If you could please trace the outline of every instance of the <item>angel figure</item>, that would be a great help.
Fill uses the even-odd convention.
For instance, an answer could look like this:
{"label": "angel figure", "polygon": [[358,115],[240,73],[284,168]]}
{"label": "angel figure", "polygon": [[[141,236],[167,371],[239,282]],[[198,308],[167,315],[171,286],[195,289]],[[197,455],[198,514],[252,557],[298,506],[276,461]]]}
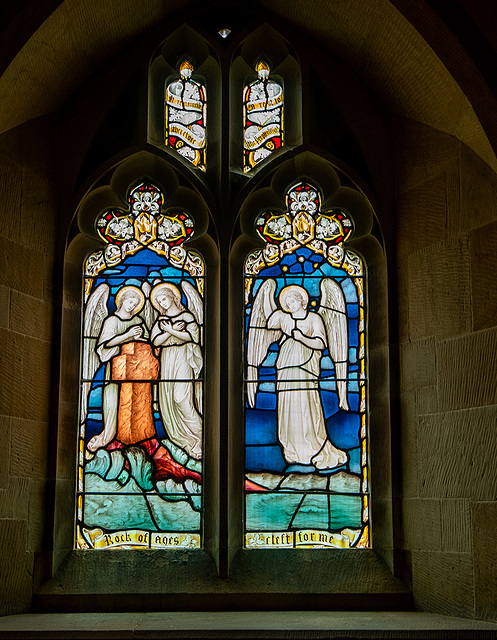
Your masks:
{"label": "angel figure", "polygon": [[[126,445],[148,439],[155,434],[151,407],[152,395],[151,382],[135,382],[141,380],[148,381],[157,378],[159,366],[148,341],[148,329],[139,313],[145,304],[145,296],[137,286],[124,286],[117,293],[115,299],[116,311],[109,315],[107,305],[110,291],[107,284],[101,284],[89,299],[85,315],[85,336],[97,335],[95,348],[91,349],[91,338],[85,340],[84,368],[84,376],[92,377],[93,373],[87,369],[96,369],[100,362],[105,364],[105,380],[103,394],[103,431],[90,439],[88,449],[91,453],[115,440]],[[134,382],[125,382],[130,379]]]}
{"label": "angel figure", "polygon": [[160,314],[151,330],[151,343],[160,351],[160,376],[158,384],[159,407],[164,427],[172,442],[183,449],[193,458],[201,459],[202,450],[201,383],[198,379],[203,365],[202,352],[200,347],[203,318],[202,299],[194,287],[185,281],[181,284],[191,310],[185,308],[181,301],[181,291],[172,283],[162,283],[155,286],[151,292],[150,297],[152,304]]}
{"label": "angel figure", "polygon": [[[109,286],[105,283],[98,286],[88,300],[85,316],[85,346],[83,356],[83,378],[90,381],[101,362],[105,364],[104,386],[102,406],[103,412],[103,431],[89,439],[87,447],[90,455],[100,448],[115,449],[140,444],[154,461],[154,477],[157,482],[171,477],[180,482],[188,478],[201,482],[199,474],[188,469],[173,460],[170,454],[157,438],[153,417],[152,400],[152,382],[158,378],[159,362],[150,343],[147,325],[139,314],[142,309],[147,310],[145,293],[136,286],[124,286],[117,293],[115,299],[116,311],[110,315],[108,310]],[[88,393],[92,382],[83,382],[82,421],[86,419]]]}
{"label": "angel figure", "polygon": [[292,285],[282,288],[279,297],[279,310],[275,300],[276,280],[268,279],[261,286],[255,298],[250,318],[247,344],[248,372],[247,394],[249,407],[255,406],[258,383],[258,367],[265,360],[271,343],[278,342],[279,350],[276,362],[276,374],[278,433],[285,460],[290,464],[314,465],[317,470],[331,469],[346,463],[348,454],[334,446],[328,438],[319,387],[322,354],[327,347],[335,365],[336,381],[340,408],[349,411],[346,385],[348,338],[344,295],[338,284],[331,279],[323,279],[321,283],[321,302],[317,313],[308,310],[309,298],[307,291],[302,286]]}

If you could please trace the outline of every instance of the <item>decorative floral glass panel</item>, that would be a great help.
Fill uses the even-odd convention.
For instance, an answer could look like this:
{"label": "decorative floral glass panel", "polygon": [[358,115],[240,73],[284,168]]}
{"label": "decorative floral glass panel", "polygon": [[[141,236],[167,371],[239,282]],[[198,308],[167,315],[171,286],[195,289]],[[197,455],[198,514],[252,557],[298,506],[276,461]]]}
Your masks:
{"label": "decorative floral glass panel", "polygon": [[281,85],[269,79],[270,67],[265,61],[259,61],[255,68],[258,74],[258,79],[245,87],[243,95],[244,121],[244,172],[249,171],[283,145],[283,89]]}
{"label": "decorative floral glass panel", "polygon": [[151,184],[140,184],[129,193],[129,211],[107,210],[97,219],[96,228],[106,246],[86,259],[84,275],[83,324],[81,368],[80,434],[78,456],[76,546],[81,549],[197,547],[201,545],[202,515],[202,462],[203,422],[202,413],[204,264],[200,255],[182,246],[194,233],[194,221],[184,211],[162,212],[163,194]]}
{"label": "decorative floral glass panel", "polygon": [[192,79],[193,65],[188,61],[183,61],[180,66],[180,78],[167,85],[165,93],[165,145],[174,149],[183,157],[197,167],[205,171],[206,155],[206,111],[207,107],[206,94],[206,89],[203,84]]}
{"label": "decorative floral glass panel", "polygon": [[256,219],[256,230],[266,245],[248,255],[245,264],[245,368],[246,372],[245,443],[245,546],[249,548],[369,547],[369,506],[368,473],[365,275],[362,258],[342,245],[352,232],[352,222],[340,208],[322,212],[319,189],[302,181],[287,192],[287,209],[285,213],[265,212]]}

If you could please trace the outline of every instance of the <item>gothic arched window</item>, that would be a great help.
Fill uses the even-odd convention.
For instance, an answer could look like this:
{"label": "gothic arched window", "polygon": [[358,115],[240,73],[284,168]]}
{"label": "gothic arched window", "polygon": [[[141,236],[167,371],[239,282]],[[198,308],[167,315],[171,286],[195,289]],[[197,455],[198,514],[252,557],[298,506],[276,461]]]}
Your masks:
{"label": "gothic arched window", "polygon": [[204,261],[197,252],[182,246],[194,234],[194,222],[190,215],[181,209],[164,208],[164,194],[153,184],[144,182],[130,190],[128,197],[129,211],[113,208],[104,211],[96,220],[96,230],[106,247],[89,255],[84,265],[83,326],[81,365],[80,437],[78,452],[77,521],[76,544],[77,548],[200,548],[202,530],[203,374]]}
{"label": "gothic arched window", "polygon": [[165,89],[165,145],[175,150],[183,157],[197,167],[205,171],[206,159],[207,105],[206,88],[203,83],[192,78],[194,67],[187,59],[180,64],[180,77],[168,83]]}
{"label": "gothic arched window", "polygon": [[265,61],[261,60],[254,66],[258,74],[258,78],[244,87],[243,100],[244,172],[250,171],[260,162],[271,155],[274,151],[282,147],[284,143],[283,109],[284,99],[283,86],[269,78],[270,72],[270,67]]}
{"label": "gothic arched window", "polygon": [[352,219],[339,208],[322,211],[320,189],[302,180],[286,192],[286,211],[267,210],[257,217],[254,228],[266,246],[250,253],[245,262],[245,351],[246,355],[245,462],[245,546],[249,548],[366,547],[370,546],[368,473],[365,274],[363,261],[357,253],[342,246],[353,231]]}
{"label": "gothic arched window", "polygon": [[[302,70],[289,44],[264,25],[233,47],[229,63],[192,30],[184,26],[160,45],[150,62],[148,141],[157,148],[121,162],[101,179],[113,201],[128,202],[128,207],[102,208],[99,182],[88,190],[77,218],[80,230],[88,239],[96,234],[103,246],[85,258],[77,491],[76,548],[81,549],[149,549],[189,548],[226,559],[232,550],[299,548],[371,548],[369,460],[367,318],[378,318],[373,307],[367,310],[365,258],[374,271],[370,255],[373,214],[368,200],[325,152],[303,150]],[[205,306],[206,259],[209,266],[209,305]],[[212,147],[206,164],[207,111]],[[204,312],[210,313],[209,334],[204,334]],[[194,75],[193,58],[199,62],[200,75]],[[194,232],[201,251],[191,248]],[[277,74],[272,77],[268,59],[273,60]],[[172,65],[180,59],[179,77]]]}

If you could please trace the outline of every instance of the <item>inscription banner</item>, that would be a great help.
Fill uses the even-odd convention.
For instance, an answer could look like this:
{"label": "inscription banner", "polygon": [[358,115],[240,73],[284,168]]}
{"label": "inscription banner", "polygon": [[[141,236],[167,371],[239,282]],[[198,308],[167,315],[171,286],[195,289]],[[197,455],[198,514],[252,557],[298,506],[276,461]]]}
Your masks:
{"label": "inscription banner", "polygon": [[254,549],[257,548],[317,548],[321,547],[334,548],[348,548],[353,547],[361,548],[368,545],[363,544],[361,540],[362,529],[344,529],[340,532],[326,532],[321,530],[309,529],[302,529],[291,532],[255,532],[246,534],[246,547]]}
{"label": "inscription banner", "polygon": [[125,548],[137,548],[144,549],[151,548],[155,549],[174,548],[200,548],[200,535],[196,534],[174,533],[157,533],[138,530],[126,530],[110,532],[104,532],[101,528],[90,529],[82,528],[80,535],[82,548],[86,543],[86,548],[99,549],[114,548],[112,549]]}

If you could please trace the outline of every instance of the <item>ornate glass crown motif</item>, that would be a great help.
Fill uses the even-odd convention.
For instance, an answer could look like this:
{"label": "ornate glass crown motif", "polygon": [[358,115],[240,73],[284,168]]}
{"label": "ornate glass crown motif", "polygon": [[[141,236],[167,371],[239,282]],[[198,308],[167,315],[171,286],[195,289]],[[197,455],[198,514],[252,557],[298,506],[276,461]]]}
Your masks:
{"label": "ornate glass crown motif", "polygon": [[198,548],[202,545],[203,377],[204,285],[205,267],[202,255],[183,245],[194,233],[194,220],[181,209],[165,209],[165,195],[145,178],[128,192],[127,208],[104,210],[96,221],[96,229],[105,246],[87,256],[84,273],[81,366],[80,424],[77,487],[76,547],[80,549],[103,549]]}
{"label": "ornate glass crown motif", "polygon": [[129,255],[133,255],[145,247],[162,256],[167,257],[173,264],[181,264],[193,275],[201,275],[201,264],[195,257],[194,252],[185,250],[182,246],[184,242],[192,237],[194,232],[194,222],[188,213],[180,210],[166,214],[162,210],[164,200],[163,193],[152,184],[142,183],[131,191],[128,198],[129,210],[111,209],[105,211],[96,219],[96,229],[100,238],[108,244],[103,250],[92,254],[88,257],[86,266],[88,275],[95,275],[107,267],[119,264]]}
{"label": "ornate glass crown motif", "polygon": [[366,548],[370,546],[368,466],[365,271],[361,256],[343,245],[353,232],[352,218],[338,207],[322,210],[321,190],[303,178],[285,192],[286,211],[264,211],[255,218],[255,229],[266,245],[250,252],[245,259],[245,472],[245,547],[249,549],[278,548]]}
{"label": "ornate glass crown motif", "polygon": [[289,190],[286,200],[287,208],[286,213],[281,213],[270,211],[263,212],[256,220],[255,227],[259,236],[268,243],[278,245],[285,242],[285,253],[290,248],[294,249],[303,245],[311,244],[316,251],[321,249],[319,241],[339,245],[346,241],[350,236],[353,230],[352,220],[341,210],[336,208],[321,213],[321,196],[318,190],[310,184],[302,182]]}
{"label": "ornate glass crown motif", "polygon": [[155,186],[148,184],[142,184],[131,191],[128,200],[130,207],[130,212],[116,209],[106,211],[97,220],[96,224],[97,232],[104,241],[111,244],[121,245],[133,241],[143,246],[150,245],[150,248],[158,252],[163,252],[163,246],[156,243],[166,243],[170,246],[180,245],[194,234],[194,222],[186,212],[179,212],[172,215],[166,215],[161,212],[163,201],[163,195]]}

